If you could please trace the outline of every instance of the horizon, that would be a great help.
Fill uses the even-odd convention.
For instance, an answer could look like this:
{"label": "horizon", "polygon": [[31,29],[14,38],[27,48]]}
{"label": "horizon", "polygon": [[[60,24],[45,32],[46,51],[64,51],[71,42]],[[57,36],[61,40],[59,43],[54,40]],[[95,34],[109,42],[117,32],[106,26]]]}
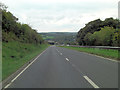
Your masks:
{"label": "horizon", "polygon": [[78,33],[76,32],[37,32],[40,33]]}
{"label": "horizon", "polygon": [[[118,4],[119,0],[97,0],[97,3],[96,0],[75,0],[77,1],[71,0],[72,1],[64,0],[59,0],[61,1],[55,0],[50,0],[52,1],[46,0],[28,0],[30,1],[26,0],[6,0],[2,1],[2,0],[0,2],[1,2],[8,6],[8,11],[10,11],[15,16],[20,19],[18,21],[22,23],[28,24],[39,33],[40,32],[77,32],[82,28],[89,22],[98,19],[104,20],[104,19],[112,17],[113,18],[118,18],[117,14],[118,12]],[[12,5],[11,2],[11,1],[12,1]]]}

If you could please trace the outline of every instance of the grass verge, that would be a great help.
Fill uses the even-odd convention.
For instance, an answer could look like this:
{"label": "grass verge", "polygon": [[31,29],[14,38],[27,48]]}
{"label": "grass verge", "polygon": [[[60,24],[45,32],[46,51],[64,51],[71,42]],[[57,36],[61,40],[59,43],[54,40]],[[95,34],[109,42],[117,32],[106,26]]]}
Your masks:
{"label": "grass verge", "polygon": [[120,60],[120,56],[119,58],[120,54],[119,56],[120,53],[118,53],[119,51],[118,50],[104,49],[92,48],[82,47],[78,47],[64,46],[59,46],[61,47],[70,49],[79,51],[84,52],[85,52],[98,55],[105,57],[114,59],[119,60]]}
{"label": "grass verge", "polygon": [[26,63],[30,60],[32,59],[39,54],[49,46],[46,44],[37,45],[33,44],[29,44],[17,42],[12,42],[4,43],[3,41],[2,46],[2,80],[3,80],[13,73]]}

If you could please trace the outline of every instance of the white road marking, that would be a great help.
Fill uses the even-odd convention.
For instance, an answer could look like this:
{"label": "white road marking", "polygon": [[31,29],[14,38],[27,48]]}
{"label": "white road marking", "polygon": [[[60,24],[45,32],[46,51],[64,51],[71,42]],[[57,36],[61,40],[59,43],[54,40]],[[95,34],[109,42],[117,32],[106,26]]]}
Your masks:
{"label": "white road marking", "polygon": [[120,61],[119,61],[112,59],[105,57],[93,54],[92,54],[85,52],[81,52],[87,54],[88,54],[92,56],[95,56],[101,58],[106,59],[110,61],[117,62],[117,63],[120,62]]}
{"label": "white road marking", "polygon": [[70,59],[66,58],[67,61],[70,61],[68,60]]}
{"label": "white road marking", "polygon": [[3,88],[8,88],[11,84],[10,82],[9,84],[8,84]]}
{"label": "white road marking", "polygon": [[76,67],[74,66],[76,65],[72,64],[73,67]]}
{"label": "white road marking", "polygon": [[89,77],[85,76],[82,76],[95,88],[99,88]]}
{"label": "white road marking", "polygon": [[93,55],[97,57],[98,57],[109,60],[115,62],[117,62],[118,64],[119,61],[112,59],[100,56],[96,55]]}
{"label": "white road marking", "polygon": [[61,55],[63,54],[61,53],[60,53]]}
{"label": "white road marking", "polygon": [[14,78],[11,82],[4,87],[4,88],[8,88],[20,75],[30,66],[38,59],[38,57],[42,55],[47,49],[44,51],[39,55],[27,66]]}
{"label": "white road marking", "polygon": [[57,49],[56,50],[59,52]]}

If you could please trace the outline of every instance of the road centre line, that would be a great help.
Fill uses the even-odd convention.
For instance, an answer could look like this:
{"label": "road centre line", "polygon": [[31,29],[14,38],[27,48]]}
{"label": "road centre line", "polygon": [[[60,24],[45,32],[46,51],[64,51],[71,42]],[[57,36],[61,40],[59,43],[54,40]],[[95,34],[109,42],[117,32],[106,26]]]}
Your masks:
{"label": "road centre line", "polygon": [[[95,88],[100,88],[88,77],[80,70],[73,64],[70,62],[71,65],[79,72],[83,75],[83,76],[88,82],[89,83]],[[66,61],[69,61],[68,57],[67,59],[66,57]]]}
{"label": "road centre line", "polygon": [[89,77],[85,76],[82,76],[95,88],[99,88]]}
{"label": "road centre line", "polygon": [[11,80],[12,81],[3,88],[8,88],[20,75],[29,67],[39,58],[37,57],[40,57],[47,49],[44,51],[39,55],[28,65],[18,74],[15,78]]}
{"label": "road centre line", "polygon": [[[78,69],[75,65],[70,62],[71,65],[78,71],[82,74],[85,79],[85,81],[86,79],[89,84],[90,82],[90,86],[91,85],[95,88],[101,88],[99,86],[94,83],[91,79],[82,72],[80,72],[82,71]],[[66,58],[65,57],[66,61],[70,61],[68,60],[70,59]],[[61,53],[60,52],[60,54],[61,54]]]}
{"label": "road centre line", "polygon": [[70,61],[68,60],[70,59],[66,58],[67,61]]}
{"label": "road centre line", "polygon": [[59,52],[57,49],[56,50]]}
{"label": "road centre line", "polygon": [[[42,55],[47,49],[44,51],[38,56],[26,67],[14,78],[11,82],[4,87],[4,88],[8,88],[20,75],[29,67],[38,59],[38,57]],[[95,88],[99,88],[89,77],[85,76],[82,76]],[[68,60],[70,59],[66,58],[65,57],[66,61],[70,61]],[[76,65],[71,65],[74,67]],[[59,52],[57,49],[56,50]],[[61,52],[60,54],[62,54]]]}
{"label": "road centre line", "polygon": [[63,54],[61,53],[60,53],[61,55]]}

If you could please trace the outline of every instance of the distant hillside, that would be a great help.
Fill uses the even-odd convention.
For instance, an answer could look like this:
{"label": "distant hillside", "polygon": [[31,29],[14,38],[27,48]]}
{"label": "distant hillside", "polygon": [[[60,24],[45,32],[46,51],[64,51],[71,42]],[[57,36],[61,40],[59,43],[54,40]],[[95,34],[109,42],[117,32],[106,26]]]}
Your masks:
{"label": "distant hillside", "polygon": [[76,37],[77,33],[75,32],[51,32],[47,33],[40,33],[43,39],[47,41],[50,40],[57,42],[60,44],[74,44],[76,41]]}

